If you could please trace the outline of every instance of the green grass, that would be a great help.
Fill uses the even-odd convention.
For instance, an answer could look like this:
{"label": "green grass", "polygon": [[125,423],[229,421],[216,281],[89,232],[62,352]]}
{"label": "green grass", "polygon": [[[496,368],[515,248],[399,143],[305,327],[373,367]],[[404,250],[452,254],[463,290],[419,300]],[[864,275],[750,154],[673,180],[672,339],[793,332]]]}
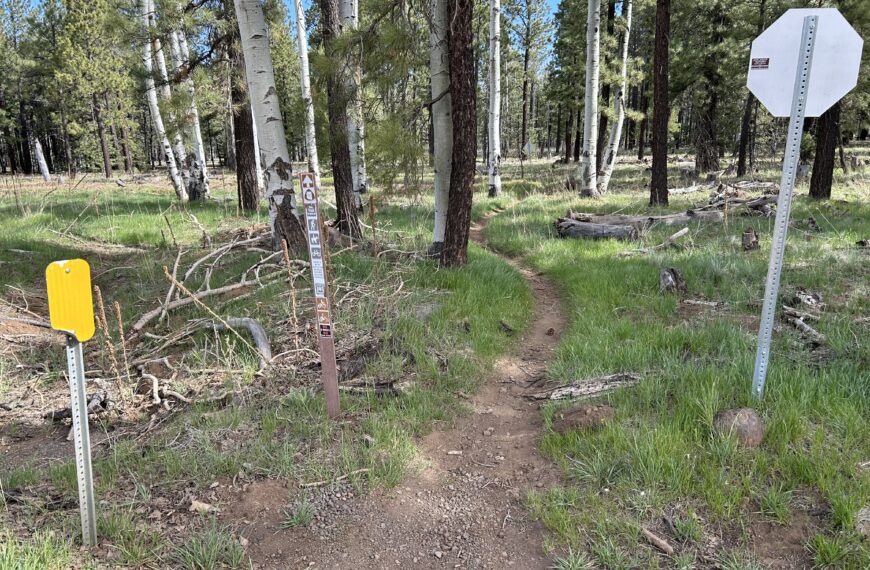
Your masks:
{"label": "green grass", "polygon": [[38,532],[24,540],[11,534],[7,531],[0,530],[0,569],[7,570],[64,570],[70,567],[73,559],[71,547],[63,540],[46,533]]}
{"label": "green grass", "polygon": [[[641,245],[612,241],[561,240],[556,237],[552,222],[566,211],[648,213],[645,191],[617,183],[616,192],[597,202],[566,194],[533,196],[493,219],[486,237],[497,249],[522,258],[555,281],[563,293],[570,324],[559,345],[548,375],[559,382],[621,371],[641,373],[642,383],[599,399],[616,407],[616,419],[597,432],[544,435],[541,449],[563,467],[569,487],[531,496],[529,506],[553,531],[558,541],[592,554],[605,567],[625,567],[637,541],[630,531],[603,540],[588,533],[601,528],[601,519],[630,527],[682,509],[680,541],[696,544],[703,533],[722,524],[740,534],[754,513],[787,526],[796,499],[818,497],[831,508],[831,516],[819,524],[843,535],[853,561],[870,565],[870,551],[851,535],[855,514],[870,498],[870,477],[855,467],[870,455],[867,427],[870,350],[868,322],[859,319],[870,309],[870,267],[866,252],[855,247],[855,241],[870,234],[870,191],[865,174],[839,178],[832,201],[816,202],[805,199],[806,187],[798,188],[781,291],[786,300],[799,287],[822,294],[827,305],[816,328],[828,338],[829,352],[813,353],[793,328],[777,327],[765,397],[758,407],[768,427],[761,449],[741,449],[733,439],[712,434],[713,415],[720,409],[755,405],[749,395],[760,304],[767,267],[772,220],[732,216],[727,224],[694,224],[679,247],[645,256],[619,257],[615,254],[644,245],[656,245],[678,228],[655,228],[644,233]],[[715,309],[696,310],[658,291],[658,271],[663,266],[680,267],[686,275],[690,297],[719,302]],[[751,224],[761,236],[761,251],[745,253],[740,246],[740,233]],[[700,193],[676,199],[667,211],[680,211],[706,198]],[[548,426],[556,410],[566,404],[549,404],[542,411]],[[655,553],[642,549],[643,566],[653,562]],[[805,221],[811,216],[820,224],[818,233]],[[702,514],[704,530],[689,512]]]}
{"label": "green grass", "polygon": [[[180,492],[192,485],[202,488],[223,477],[274,478],[303,482],[325,480],[360,469],[369,469],[348,480],[362,490],[399,485],[416,453],[416,439],[437,425],[446,426],[466,410],[464,400],[485,378],[492,363],[515,343],[501,328],[501,320],[522,331],[531,316],[532,296],[523,278],[500,257],[471,245],[468,264],[460,270],[440,270],[436,261],[380,258],[345,251],[332,257],[332,280],[345,291],[361,287],[366,293],[350,305],[337,307],[334,315],[339,344],[343,335],[377,333],[381,350],[365,366],[366,377],[382,379],[412,379],[412,388],[402,397],[342,394],[342,422],[328,421],[318,379],[304,387],[294,371],[266,372],[266,383],[282,387],[270,398],[253,398],[227,405],[198,402],[165,421],[144,440],[121,439],[95,453],[94,465],[97,493],[101,502],[100,535],[119,550],[119,563],[134,566],[171,564],[186,568],[236,567],[244,562],[230,531],[212,525],[174,542],[149,532],[147,522],[132,513],[149,507],[157,494]],[[96,194],[85,185],[73,192],[59,191],[43,201],[37,191],[18,200],[31,213],[24,215],[12,201],[0,202],[0,222],[12,248],[25,251],[30,264],[5,272],[1,284],[19,287],[31,294],[41,294],[43,266],[56,258],[83,257],[91,262],[94,282],[100,286],[107,304],[120,302],[126,326],[164,297],[168,286],[161,266],[172,266],[177,253],[168,226],[185,253],[180,264],[184,268],[207,251],[200,243],[202,233],[190,214],[211,234],[264,221],[254,216],[236,216],[235,207],[219,202],[178,207],[169,193],[130,187],[121,194],[106,188]],[[183,393],[203,369],[227,369],[223,389],[237,389],[254,383],[258,358],[233,335],[215,336],[203,330],[170,354],[183,372],[173,381]],[[431,238],[432,200],[394,196],[378,207],[378,241],[405,250],[424,250]],[[292,311],[286,282],[275,282],[241,300],[224,303],[208,301],[221,315],[255,315],[271,335],[281,336]],[[0,469],[4,491],[25,491],[44,481],[63,496],[75,499],[75,468],[71,461]],[[63,352],[36,346],[27,357],[46,363],[49,372],[23,374],[15,382],[36,382],[44,389],[62,388],[56,371],[64,368]],[[15,510],[21,521],[50,528],[71,542],[78,541],[77,513],[71,509],[52,516],[50,524],[39,520],[40,511]],[[507,182],[505,196],[492,200],[476,194],[474,217],[508,206],[520,195],[539,188],[536,183]],[[212,276],[211,287],[238,281],[240,273],[260,257],[257,252],[228,256]],[[167,323],[150,326],[148,330],[163,334],[205,314],[198,307],[175,311]],[[143,249],[97,254],[78,240],[97,241]],[[300,311],[310,310],[308,276],[296,280]],[[96,338],[86,354],[90,366],[109,367]],[[298,509],[287,515],[292,524],[303,524],[312,513]],[[434,302],[435,310],[424,320],[416,316],[418,306]],[[201,274],[190,279],[189,286],[195,290],[202,280]],[[19,253],[4,251],[8,267]],[[68,228],[74,239],[57,236]],[[398,296],[367,292],[401,291]],[[157,346],[157,342],[145,338],[144,346]],[[115,329],[114,316],[109,312],[110,328]]]}

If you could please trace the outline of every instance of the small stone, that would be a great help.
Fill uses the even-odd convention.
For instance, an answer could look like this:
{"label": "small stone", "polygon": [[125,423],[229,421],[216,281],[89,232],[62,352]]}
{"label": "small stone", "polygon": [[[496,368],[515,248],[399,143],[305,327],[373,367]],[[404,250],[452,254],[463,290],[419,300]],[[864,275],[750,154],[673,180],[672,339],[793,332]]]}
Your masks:
{"label": "small stone", "polygon": [[716,432],[726,437],[733,435],[742,446],[750,448],[758,447],[764,438],[764,422],[755,410],[748,408],[733,409],[718,412],[714,418],[713,425]]}
{"label": "small stone", "polygon": [[443,552],[441,551],[436,551],[433,553],[436,558],[441,559],[443,556]]}

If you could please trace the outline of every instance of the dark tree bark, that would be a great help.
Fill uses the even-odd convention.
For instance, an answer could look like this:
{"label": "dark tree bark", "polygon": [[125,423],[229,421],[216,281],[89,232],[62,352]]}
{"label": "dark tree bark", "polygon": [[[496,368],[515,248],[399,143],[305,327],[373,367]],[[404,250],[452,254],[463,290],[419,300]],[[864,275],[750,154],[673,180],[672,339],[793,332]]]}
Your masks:
{"label": "dark tree bark", "polygon": [[[17,166],[16,155],[14,147],[14,136],[8,124],[4,124],[2,133],[7,153],[8,161],[12,175],[17,173]],[[5,94],[4,90],[0,86],[0,109],[4,109],[6,105]]]}
{"label": "dark tree bark", "polygon": [[576,109],[569,108],[565,128],[564,153],[564,163],[568,164],[571,159],[573,149],[572,140],[576,128],[575,123],[577,111]]}
{"label": "dark tree bark", "polygon": [[20,157],[22,170],[27,174],[33,174],[33,161],[30,147],[31,133],[23,99],[19,101],[19,117],[21,133],[20,140]]}
{"label": "dark tree bark", "polygon": [[106,132],[105,126],[102,117],[101,109],[97,95],[93,93],[92,100],[93,113],[97,128],[102,153],[104,174],[106,178],[112,178],[112,167]]}
{"label": "dark tree bark", "polygon": [[[748,159],[747,154],[749,145],[751,121],[755,98],[753,94],[749,91],[745,100],[739,138],[737,176],[744,176],[747,172],[747,165]],[[759,5],[759,17],[758,24],[756,28],[756,36],[763,32],[766,0],[760,0]]]}
{"label": "dark tree bark", "polygon": [[[521,161],[528,158],[527,148],[528,140],[529,103],[528,99],[529,83],[528,69],[530,60],[531,24],[531,15],[527,13],[525,33],[523,42],[524,46],[523,71],[522,98],[522,116],[521,133],[519,155]],[[530,0],[525,4],[530,8]]]}
{"label": "dark tree bark", "polygon": [[574,162],[579,162],[582,148],[582,125],[580,119],[580,112],[578,107],[575,118],[574,131],[573,156]]}
{"label": "dark tree bark", "polygon": [[441,265],[449,268],[466,264],[476,161],[476,78],[474,74],[474,56],[472,22],[473,0],[451,0],[448,4],[448,19],[450,23],[448,38],[452,111],[453,143],[445,241],[441,256]]}
{"label": "dark tree bark", "polygon": [[817,125],[816,144],[816,150],[812,169],[809,196],[816,199],[829,199],[831,195],[835,157],[835,153],[838,143],[840,132],[840,118],[841,106],[838,102],[819,117]]}
{"label": "dark tree bark", "polygon": [[641,111],[643,112],[643,117],[639,124],[637,142],[638,150],[637,155],[639,160],[643,160],[646,144],[647,133],[649,125],[649,98],[645,83],[641,85],[640,98]]}
{"label": "dark tree bark", "polygon": [[[337,213],[337,228],[341,233],[356,238],[362,235],[358,214],[353,194],[352,176],[347,125],[347,107],[349,99],[344,76],[348,71],[344,65],[336,65],[327,76],[327,89],[329,128],[329,136]],[[341,62],[345,56],[340,54],[337,44],[341,29],[337,0],[319,0],[321,14],[325,54],[330,61]],[[470,35],[467,40],[471,45],[473,38],[471,32],[472,23],[469,16],[468,26]],[[472,124],[472,139],[477,124]],[[473,66],[473,57],[468,64]]]}
{"label": "dark tree bark", "polygon": [[560,102],[557,107],[556,127],[555,144],[555,155],[558,157],[560,154],[562,140],[562,106]]}
{"label": "dark tree bark", "polygon": [[708,103],[706,108],[702,109],[699,119],[695,147],[696,147],[695,166],[696,173],[701,174],[719,170],[719,155],[717,146],[715,116],[717,111],[718,97],[714,87],[708,84]]}
{"label": "dark tree bark", "polygon": [[650,205],[668,205],[667,168],[667,148],[669,111],[668,92],[669,35],[670,13],[670,0],[657,0],[656,4],[653,76],[654,105],[652,127],[652,173],[650,187]]}
{"label": "dark tree bark", "polygon": [[253,117],[245,83],[242,79],[245,73],[243,56],[238,48],[236,41],[232,41],[228,50],[228,55],[233,64],[234,70],[231,80],[231,97],[233,133],[233,144],[236,167],[238,204],[242,211],[252,212],[257,211],[259,204],[259,192],[255,152]]}

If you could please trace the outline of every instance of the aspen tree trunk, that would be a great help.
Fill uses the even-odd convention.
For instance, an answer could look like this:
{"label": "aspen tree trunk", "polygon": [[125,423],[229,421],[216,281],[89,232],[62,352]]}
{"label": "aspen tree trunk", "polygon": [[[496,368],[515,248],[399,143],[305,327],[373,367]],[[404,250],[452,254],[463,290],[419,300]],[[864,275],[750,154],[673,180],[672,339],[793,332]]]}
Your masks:
{"label": "aspen tree trunk", "polygon": [[49,182],[51,178],[48,166],[43,151],[42,146],[38,138],[34,136],[33,144],[39,169],[44,181]]}
{"label": "aspen tree trunk", "polygon": [[[359,209],[362,205],[360,194],[366,193],[366,180],[364,143],[363,139],[364,125],[362,114],[361,87],[361,69],[355,52],[351,51],[349,56],[355,59],[349,64],[349,73],[345,76],[347,101],[347,133],[350,157],[354,201]],[[342,33],[351,33],[357,30],[358,22],[358,0],[338,0],[338,7]]]}
{"label": "aspen tree trunk", "polygon": [[476,85],[474,73],[474,57],[472,21],[474,0],[449,0],[448,5],[448,38],[450,69],[450,89],[452,97],[452,108],[453,140],[447,224],[444,246],[441,257],[441,265],[447,268],[466,264],[476,163]]}
{"label": "aspen tree trunk", "polygon": [[431,0],[432,20],[429,37],[430,47],[429,53],[430,59],[431,93],[432,100],[431,113],[433,127],[434,183],[435,214],[433,242],[428,253],[432,256],[439,256],[443,248],[447,222],[448,200],[450,185],[453,132],[451,114],[452,100],[450,90],[449,61],[447,36],[448,32],[447,0]]}
{"label": "aspen tree trunk", "polygon": [[620,87],[615,99],[616,118],[610,132],[609,140],[603,155],[603,168],[598,177],[598,190],[601,195],[608,191],[609,182],[611,178],[616,161],[625,117],[625,95],[627,87],[627,70],[629,46],[629,40],[632,22],[632,0],[624,0],[623,7],[623,14],[626,20],[626,26],[622,40],[621,55]]}
{"label": "aspen tree trunk", "polygon": [[[187,190],[179,173],[170,141],[166,133],[159,107],[153,73],[153,62],[152,43],[150,37],[144,42],[143,53],[143,64],[146,72],[145,77],[146,97],[148,101],[152,123],[165,157],[171,182],[178,198],[185,203],[188,199]],[[151,0],[139,0],[142,20],[144,25],[150,34],[152,14],[152,7]]]}
{"label": "aspen tree trunk", "polygon": [[194,157],[196,162],[190,173],[191,177],[195,178],[199,196],[191,195],[191,199],[204,199],[209,197],[209,180],[205,150],[197,104],[195,86],[189,69],[184,69],[189,66],[189,47],[183,29],[170,31],[170,44],[174,67],[176,75],[184,74],[183,84],[190,99],[188,113],[192,128]]}
{"label": "aspen tree trunk", "polygon": [[501,192],[501,178],[500,174],[501,160],[501,49],[500,41],[501,31],[501,0],[490,0],[489,45],[489,85],[489,120],[488,143],[489,148],[488,173],[489,186],[488,197],[498,197]]}
{"label": "aspen tree trunk", "polygon": [[304,11],[300,0],[295,0],[296,27],[299,49],[301,73],[301,82],[302,98],[305,109],[306,129],[305,133],[309,168],[315,177],[317,187],[320,188],[320,168],[316,140],[315,117],[314,105],[311,91],[308,52],[308,44]]}
{"label": "aspen tree trunk", "polygon": [[580,191],[581,196],[587,196],[598,197],[596,163],[598,130],[599,61],[600,41],[600,10],[601,0],[589,0],[586,35],[587,46],[584,116],[583,151],[579,174],[581,186]]}
{"label": "aspen tree trunk", "polygon": [[667,152],[669,109],[668,92],[669,44],[670,12],[670,0],[657,0],[656,7],[653,68],[653,99],[652,142],[652,171],[650,187],[650,205],[668,205],[667,168]]}
{"label": "aspen tree trunk", "polygon": [[[170,123],[174,125],[176,129],[173,139],[173,145],[174,155],[178,167],[182,174],[186,187],[188,182],[189,172],[187,168],[187,156],[181,132],[181,126],[177,120],[173,111],[169,110],[169,116]],[[160,88],[161,94],[163,98],[167,102],[171,100],[171,90],[164,51],[160,38],[154,38],[155,53],[158,70],[161,83]],[[151,21],[151,25],[154,26],[153,19],[154,15],[152,10]]]}
{"label": "aspen tree trunk", "polygon": [[268,213],[273,249],[280,249],[282,239],[286,240],[289,248],[295,252],[303,252],[306,246],[306,241],[297,213],[292,171],[275,82],[267,28],[260,0],[234,0],[235,8],[238,21],[249,94],[261,153],[261,161],[264,165],[265,195],[268,205]]}

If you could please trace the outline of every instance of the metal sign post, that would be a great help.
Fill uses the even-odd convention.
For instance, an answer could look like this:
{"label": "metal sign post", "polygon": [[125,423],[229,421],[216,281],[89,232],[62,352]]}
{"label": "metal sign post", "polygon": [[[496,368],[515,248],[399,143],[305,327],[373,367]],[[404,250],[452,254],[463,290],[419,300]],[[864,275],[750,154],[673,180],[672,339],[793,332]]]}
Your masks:
{"label": "metal sign post", "polygon": [[[751,394],[758,399],[762,397],[770,355],[773,327],[784,257],[789,218],[799,157],[804,118],[819,116],[838,101],[857,84],[863,40],[836,9],[830,8],[790,9],[753,41],[750,56],[747,84],[750,90],[775,117],[790,117],[772,244],[760,323]],[[785,87],[791,80],[793,88],[790,98]]]}
{"label": "metal sign post", "polygon": [[762,396],[769,359],[775,313],[784,256],[788,225],[798,162],[806,108],[806,99],[809,77],[811,71],[818,19],[817,15],[804,17],[800,54],[794,85],[790,123],[788,128],[784,163],[781,179],[774,230],[758,338],[757,350],[752,383],[752,393],[759,400]]}
{"label": "metal sign post", "polygon": [[340,414],[340,407],[334,339],[330,308],[328,283],[326,277],[323,248],[327,246],[321,228],[317,195],[318,189],[313,173],[302,173],[300,176],[301,190],[309,252],[318,331],[320,342],[321,371],[328,417],[335,418]]}
{"label": "metal sign post", "polygon": [[68,380],[70,389],[72,426],[74,441],[83,543],[87,548],[97,545],[96,514],[87,407],[86,384],[82,343],[92,337],[95,330],[89,265],[82,259],[53,262],[46,269],[46,278],[49,308],[52,328],[62,331],[67,335]]}

